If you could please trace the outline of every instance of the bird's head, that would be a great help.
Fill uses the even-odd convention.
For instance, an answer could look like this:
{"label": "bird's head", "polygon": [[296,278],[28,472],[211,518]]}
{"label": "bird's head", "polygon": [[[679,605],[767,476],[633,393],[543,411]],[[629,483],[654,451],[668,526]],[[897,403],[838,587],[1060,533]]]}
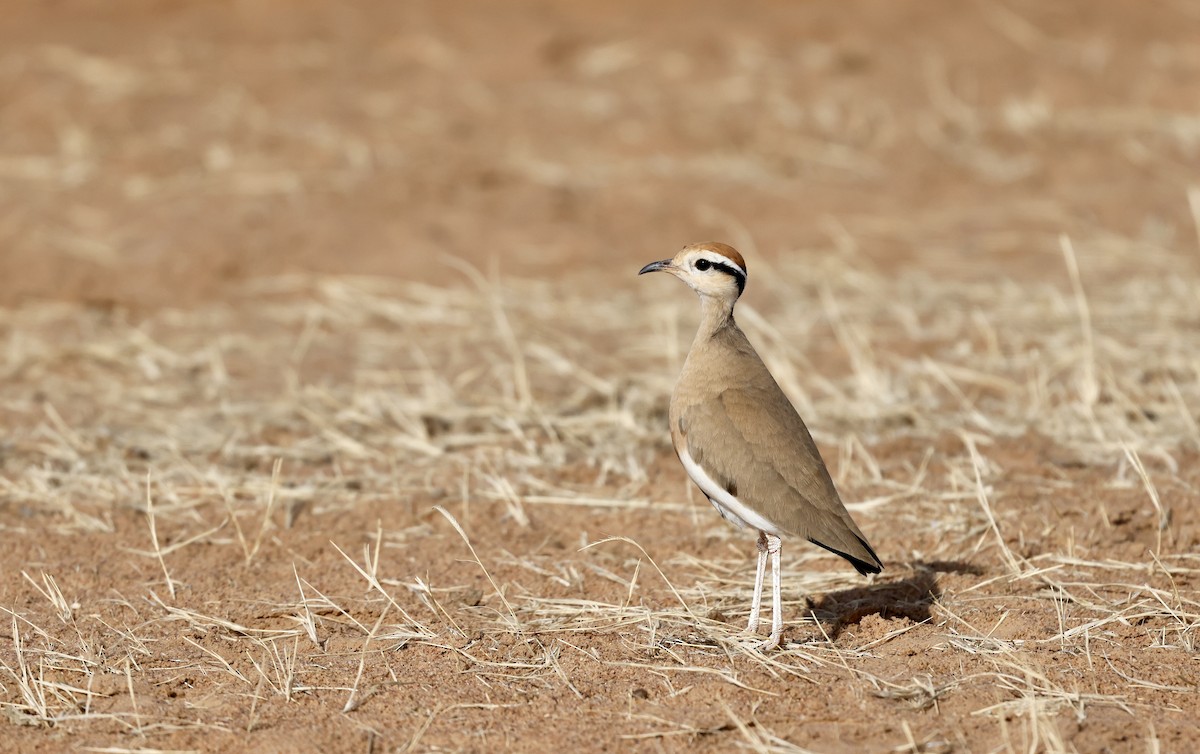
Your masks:
{"label": "bird's head", "polygon": [[642,268],[638,274],[660,271],[668,272],[684,282],[701,296],[727,300],[732,304],[741,294],[746,284],[746,265],[740,253],[727,244],[716,242],[688,245],[671,259],[654,262]]}

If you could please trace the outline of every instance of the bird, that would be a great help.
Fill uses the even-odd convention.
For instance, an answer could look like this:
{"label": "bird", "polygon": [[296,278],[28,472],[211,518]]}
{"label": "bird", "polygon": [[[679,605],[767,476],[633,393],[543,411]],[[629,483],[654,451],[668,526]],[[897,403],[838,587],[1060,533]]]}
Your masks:
{"label": "bird", "polygon": [[758,558],[751,610],[745,636],[758,636],[766,562],[769,555],[772,568],[772,617],[770,635],[755,647],[763,651],[778,648],[782,634],[780,555],[783,538],[804,539],[844,558],[862,575],[879,573],[884,566],[844,505],[807,426],[734,319],[734,308],[747,283],[747,266],[741,254],[726,243],[712,242],[687,245],[672,258],[646,264],[638,274],[665,272],[681,280],[700,296],[701,322],[671,396],[668,418],[673,447],[687,474],[725,520],[741,529],[757,531]]}

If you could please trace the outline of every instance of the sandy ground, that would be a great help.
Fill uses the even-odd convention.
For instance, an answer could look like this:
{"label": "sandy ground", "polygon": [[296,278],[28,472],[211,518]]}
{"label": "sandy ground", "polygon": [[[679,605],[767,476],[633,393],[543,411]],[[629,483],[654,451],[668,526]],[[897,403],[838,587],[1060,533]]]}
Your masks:
{"label": "sandy ground", "polygon": [[[1189,2],[878,2],[533,3],[79,2],[11,4],[0,24],[0,750],[13,751],[326,751],[1193,752],[1200,737],[1200,427],[1200,12]],[[673,280],[634,277],[640,265],[707,238],[735,243],[747,256],[751,280],[737,316],[809,423],[845,498],[887,567],[871,580],[802,542],[784,547],[785,648],[763,655],[740,642],[753,584],[754,537],[727,527],[687,482],[668,445],[665,402],[697,321],[693,297]]]}

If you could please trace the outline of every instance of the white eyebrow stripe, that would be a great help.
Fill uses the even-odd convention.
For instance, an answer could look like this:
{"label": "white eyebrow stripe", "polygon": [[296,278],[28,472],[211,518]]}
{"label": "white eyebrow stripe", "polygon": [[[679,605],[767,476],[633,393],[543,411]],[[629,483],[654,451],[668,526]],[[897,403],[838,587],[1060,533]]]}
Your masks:
{"label": "white eyebrow stripe", "polygon": [[733,269],[740,273],[745,278],[747,274],[746,271],[739,265],[727,257],[716,253],[715,258],[707,258],[710,263],[723,265]]}

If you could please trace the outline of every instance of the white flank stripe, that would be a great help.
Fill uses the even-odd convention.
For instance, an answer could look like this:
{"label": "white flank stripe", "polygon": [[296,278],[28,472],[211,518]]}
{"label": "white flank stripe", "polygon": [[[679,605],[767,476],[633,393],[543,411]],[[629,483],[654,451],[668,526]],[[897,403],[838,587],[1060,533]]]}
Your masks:
{"label": "white flank stripe", "polygon": [[779,537],[787,535],[761,515],[744,504],[714,481],[691,457],[685,448],[681,448],[678,454],[681,462],[691,480],[698,486],[724,518],[740,528],[749,527]]}

